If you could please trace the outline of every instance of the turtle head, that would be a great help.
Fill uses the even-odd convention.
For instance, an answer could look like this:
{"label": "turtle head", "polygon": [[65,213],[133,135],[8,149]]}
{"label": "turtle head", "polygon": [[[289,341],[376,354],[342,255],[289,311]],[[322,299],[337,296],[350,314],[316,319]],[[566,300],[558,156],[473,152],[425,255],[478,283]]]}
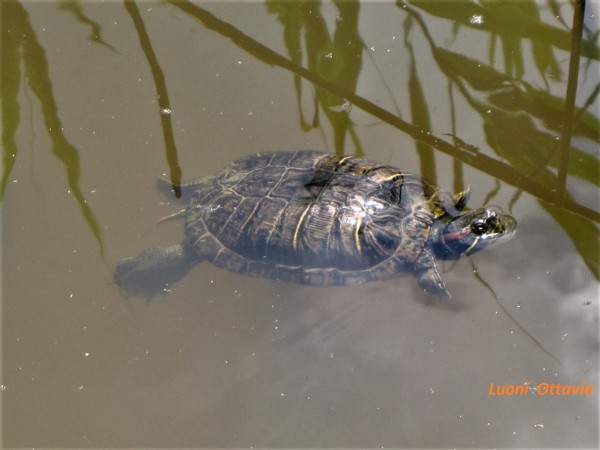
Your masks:
{"label": "turtle head", "polygon": [[512,216],[502,213],[498,207],[488,207],[464,212],[455,217],[443,217],[434,222],[428,241],[428,245],[438,259],[457,259],[461,256],[475,253],[497,242],[508,240],[514,233],[517,222]]}

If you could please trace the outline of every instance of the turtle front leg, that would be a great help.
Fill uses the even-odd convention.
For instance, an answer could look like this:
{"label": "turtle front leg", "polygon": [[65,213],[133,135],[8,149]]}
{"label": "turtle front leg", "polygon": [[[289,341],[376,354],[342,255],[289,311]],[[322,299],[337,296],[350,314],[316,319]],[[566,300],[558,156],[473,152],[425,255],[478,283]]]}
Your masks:
{"label": "turtle front leg", "polygon": [[426,291],[431,294],[438,296],[443,300],[448,301],[451,297],[450,293],[446,288],[445,283],[440,273],[433,255],[428,248],[424,248],[419,258],[415,261],[414,268],[419,285]]}

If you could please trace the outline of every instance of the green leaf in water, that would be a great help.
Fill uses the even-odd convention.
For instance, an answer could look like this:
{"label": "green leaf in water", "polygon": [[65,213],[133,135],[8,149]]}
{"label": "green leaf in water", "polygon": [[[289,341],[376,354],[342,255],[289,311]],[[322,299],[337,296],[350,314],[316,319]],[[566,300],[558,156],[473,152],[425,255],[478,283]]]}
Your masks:
{"label": "green leaf in water", "polygon": [[520,79],[523,77],[524,73],[523,57],[521,49],[521,43],[519,39],[509,36],[502,36],[501,38],[504,58],[505,74],[513,78]]}
{"label": "green leaf in water", "polygon": [[[555,159],[553,157],[558,144],[557,140],[551,136],[537,130],[531,118],[523,112],[511,113],[496,110],[485,117],[484,127],[489,145],[500,155],[510,162],[512,166],[529,179],[533,180],[550,191],[556,192],[558,184],[558,179],[554,172],[548,168]],[[598,230],[595,224],[590,220],[576,215],[545,202],[539,201],[542,205],[555,219],[563,228],[578,249],[587,265],[599,280],[598,261]],[[572,196],[567,192],[567,199],[573,200]],[[597,162],[591,167],[598,168]]]}
{"label": "green leaf in water", "polygon": [[[10,40],[9,58],[13,58],[13,67],[17,67],[20,63],[14,59],[18,52],[15,46],[20,46],[22,50],[22,57],[29,86],[40,101],[45,122],[53,147],[53,153],[65,166],[69,188],[72,194],[76,199],[87,223],[94,235],[100,247],[101,254],[103,254],[103,245],[99,225],[84,196],[80,189],[79,182],[80,167],[78,150],[69,142],[64,134],[53,93],[53,89],[48,70],[48,64],[45,51],[37,40],[36,35],[29,21],[29,17],[26,11],[20,3],[15,2],[4,5],[4,19],[10,19],[10,24],[8,28],[4,28],[4,33],[8,29],[17,36],[19,40]],[[8,74],[13,77],[8,85],[3,84],[3,91],[8,89],[12,92],[2,92],[8,94],[9,102],[16,98],[16,94],[12,89],[18,89],[19,83],[14,78],[16,72],[12,69]],[[14,143],[14,131],[18,122],[18,115],[13,115],[9,122],[10,127],[6,139],[3,132],[3,142]],[[12,165],[7,170],[5,166],[3,177],[3,187],[8,178]],[[11,150],[16,156],[16,146]],[[3,102],[3,109],[7,104]]]}
{"label": "green leaf in water", "polygon": [[[559,133],[563,125],[565,104],[564,97],[559,97],[551,94],[545,90],[537,89],[525,83],[521,83],[518,85],[514,85],[510,88],[490,94],[488,98],[491,103],[508,111],[525,111],[529,114],[540,119],[546,127]],[[578,111],[578,120],[574,123],[573,134],[585,137],[600,143],[599,138],[600,126],[600,122],[595,115],[587,111]]]}
{"label": "green leaf in water", "polygon": [[[406,38],[405,43],[410,55],[410,73],[408,85],[412,122],[424,132],[431,132],[431,126],[429,112],[422,86],[417,71],[413,48]],[[437,182],[437,174],[434,155],[432,147],[426,143],[421,141],[416,141],[416,147],[420,162],[420,170],[423,177],[433,182]]]}
{"label": "green leaf in water", "polygon": [[[533,39],[545,42],[554,47],[569,51],[571,39],[570,32],[531,18],[515,7],[516,2],[485,2],[480,5],[472,1],[434,1],[412,0],[407,3],[426,12],[433,16],[451,20],[453,24],[458,24],[484,32],[517,38]],[[600,49],[594,39],[582,41],[582,53],[586,58],[600,59]],[[473,17],[479,17],[482,19],[474,21]],[[405,3],[401,1],[396,2],[400,5]]]}
{"label": "green leaf in water", "polygon": [[15,135],[20,119],[20,108],[18,100],[18,94],[21,76],[20,66],[21,54],[21,35],[18,28],[8,21],[10,8],[7,8],[2,17],[2,66],[0,70],[2,70],[2,123],[3,171],[0,189],[0,201],[4,198],[8,182],[15,163],[18,150],[15,139]]}
{"label": "green leaf in water", "polygon": [[91,28],[89,39],[90,41],[104,46],[116,53],[119,53],[114,47],[104,41],[102,34],[102,28],[99,24],[88,17],[83,11],[80,0],[69,0],[67,1],[61,1],[60,6],[63,9],[72,13],[80,23],[87,25]]}
{"label": "green leaf in water", "polygon": [[434,48],[434,54],[436,61],[444,72],[449,75],[459,76],[464,79],[475,89],[481,91],[494,91],[505,87],[513,81],[512,77],[501,73],[492,67],[479,61],[464,55],[438,47]]}
{"label": "green leaf in water", "polygon": [[599,246],[600,240],[600,233],[597,226],[592,221],[570,213],[563,209],[547,203],[540,201],[542,206],[556,221],[565,231],[582,257],[587,266],[597,280],[600,280],[600,250]]}
{"label": "green leaf in water", "polygon": [[[339,11],[332,37],[321,11],[321,1],[299,2],[287,2],[267,0],[268,12],[275,14],[284,28],[284,40],[291,61],[299,65],[302,63],[302,55],[306,55],[306,62],[308,69],[325,79],[354,92],[362,64],[363,42],[358,32],[358,22],[360,5],[358,1],[333,1]],[[315,86],[315,106],[314,119],[310,125],[305,121],[301,103],[302,90],[300,77],[295,73],[294,83],[301,119],[302,127],[305,131],[318,126],[318,104],[332,126],[334,135],[334,146],[337,154],[344,154],[346,134],[350,134],[358,155],[362,152],[360,142],[349,117],[350,107],[346,99],[335,95],[328,91]],[[302,51],[301,36],[304,31],[305,52]]]}
{"label": "green leaf in water", "polygon": [[[302,2],[289,2],[271,0],[267,0],[266,3],[268,12],[277,16],[278,21],[282,24],[284,37],[285,46],[291,61],[298,65],[302,65],[303,54],[301,41],[304,24],[304,16],[302,12],[303,7]],[[318,126],[318,118],[317,101],[314,97],[314,108],[313,118],[310,124],[306,121],[304,112],[302,106],[302,79],[298,74],[294,74],[294,88],[295,88],[301,123],[301,127],[305,132]]]}

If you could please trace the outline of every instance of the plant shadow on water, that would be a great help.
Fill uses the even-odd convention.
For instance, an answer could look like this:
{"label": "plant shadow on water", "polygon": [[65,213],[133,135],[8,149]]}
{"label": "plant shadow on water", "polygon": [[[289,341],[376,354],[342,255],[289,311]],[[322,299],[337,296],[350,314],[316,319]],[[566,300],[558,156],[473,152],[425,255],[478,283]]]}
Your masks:
{"label": "plant shadow on water", "polygon": [[[270,1],[248,4],[175,1],[154,4],[130,1],[108,5],[74,2],[42,5],[24,2],[3,3],[2,151],[3,251],[3,444],[10,447],[63,446],[464,447],[598,447],[598,396],[498,398],[489,394],[488,386],[550,383],[598,385],[598,277],[599,89],[596,4],[552,2],[401,2],[389,3]],[[117,287],[109,282],[115,261],[161,242],[176,245],[183,237],[180,220],[154,227],[151,221],[175,212],[181,181],[213,174],[232,160],[258,151],[297,150],[309,145],[341,155],[356,155],[403,167],[457,193],[471,187],[471,207],[498,203],[520,221],[513,241],[459,262],[441,264],[454,300],[450,306],[427,300],[411,277],[347,287],[303,287],[227,274],[205,262],[173,286],[171,293],[148,302],[122,301]],[[150,191],[156,171],[166,172],[173,187],[165,209]],[[58,43],[60,23],[73,35],[73,48]]]}

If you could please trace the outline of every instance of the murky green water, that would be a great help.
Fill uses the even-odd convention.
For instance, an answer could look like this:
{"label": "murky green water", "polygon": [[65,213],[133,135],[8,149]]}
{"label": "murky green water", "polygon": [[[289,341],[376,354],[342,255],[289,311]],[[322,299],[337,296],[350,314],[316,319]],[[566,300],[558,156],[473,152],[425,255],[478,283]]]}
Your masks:
{"label": "murky green water", "polygon": [[[598,447],[598,88],[597,2],[588,2],[584,23],[575,110],[570,113],[566,93],[576,77],[569,76],[571,5],[543,1],[504,4],[445,2],[311,4],[262,2],[224,3],[3,3],[2,366],[2,445],[11,447]],[[511,212],[520,223],[512,241],[441,268],[454,300],[447,306],[427,299],[411,276],[352,287],[307,287],[243,277],[203,263],[161,297],[150,300],[126,296],[111,280],[116,262],[147,247],[179,243],[183,236],[181,222],[154,223],[181,208],[174,197],[158,192],[154,183],[161,174],[185,180],[213,173],[234,159],[256,152],[307,148],[361,155],[423,175],[453,192],[470,185],[472,208],[491,203]],[[594,386],[593,395],[539,395],[546,384]],[[527,396],[493,396],[488,391],[493,386],[530,384]],[[574,124],[572,137],[562,135],[566,109]]]}

